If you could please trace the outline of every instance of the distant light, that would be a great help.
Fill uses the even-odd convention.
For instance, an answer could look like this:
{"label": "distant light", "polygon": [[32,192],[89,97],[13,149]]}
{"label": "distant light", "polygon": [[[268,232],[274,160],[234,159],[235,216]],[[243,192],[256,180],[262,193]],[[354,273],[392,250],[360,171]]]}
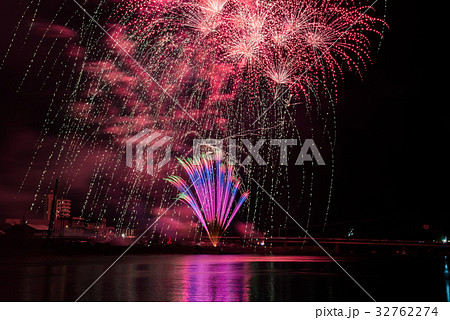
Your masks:
{"label": "distant light", "polygon": [[355,232],[354,228],[350,228],[350,230],[348,232],[347,237],[353,237],[354,235],[354,230]]}
{"label": "distant light", "polygon": [[442,243],[445,244],[448,242],[447,236],[444,236],[442,239]]}

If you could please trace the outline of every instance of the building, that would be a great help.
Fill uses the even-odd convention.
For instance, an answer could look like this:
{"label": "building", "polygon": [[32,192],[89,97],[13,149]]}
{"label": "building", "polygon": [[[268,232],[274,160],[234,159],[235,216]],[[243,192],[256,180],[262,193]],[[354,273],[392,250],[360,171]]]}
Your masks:
{"label": "building", "polygon": [[56,214],[57,218],[69,218],[71,213],[71,200],[67,199],[57,199],[56,202]]}
{"label": "building", "polygon": [[86,227],[86,220],[84,218],[80,217],[72,217],[71,222],[71,227],[74,229],[85,229]]}
{"label": "building", "polygon": [[106,219],[104,218],[102,219],[100,219],[96,222],[88,222],[87,225],[87,229],[89,230],[95,231],[104,230],[102,229],[106,228]]}
{"label": "building", "polygon": [[[71,227],[71,223],[70,219],[71,213],[71,200],[67,199],[56,199],[55,209],[55,218],[53,222],[53,231],[63,237],[65,230]],[[48,226],[51,216],[52,205],[55,197],[54,191],[52,189],[51,192],[46,195],[44,203],[44,212],[43,219]]]}
{"label": "building", "polygon": [[5,232],[8,236],[17,237],[31,238],[32,237],[45,237],[47,233],[48,229],[48,226],[44,225],[34,224],[25,224],[19,223],[21,224],[12,224],[10,228],[8,228]]}
{"label": "building", "polygon": [[122,229],[122,237],[128,237],[130,238],[135,236],[135,229],[133,228],[125,228],[127,229]]}
{"label": "building", "polygon": [[[61,218],[70,218],[71,212],[71,200],[67,199],[56,199],[56,209],[55,207],[56,215],[56,219]],[[52,206],[54,198],[54,193],[52,189],[50,193],[46,195],[45,199],[44,208],[44,217],[43,215],[44,220],[49,221],[50,221]]]}
{"label": "building", "polygon": [[115,235],[115,228],[113,227],[105,227],[102,231],[102,235],[105,237],[114,237]]}
{"label": "building", "polygon": [[[96,236],[104,238],[112,238],[116,236],[114,227],[107,227],[107,220],[103,218],[96,221],[86,221],[86,219],[81,217],[72,217],[71,212],[71,199],[57,199],[53,191],[45,195],[44,204],[45,209],[42,216],[37,219],[32,219],[24,217],[20,218],[6,218],[4,224],[0,224],[0,229],[5,235],[10,228],[14,227],[10,232],[20,234],[21,233],[36,237],[41,237],[50,232],[51,236],[56,237],[79,237]],[[122,231],[124,237],[130,237],[134,236],[134,229],[129,228]],[[54,214],[55,214],[53,224],[49,230],[49,223],[51,219],[53,201],[55,201]]]}
{"label": "building", "polygon": [[101,219],[100,219],[96,222],[91,222],[87,223],[87,230],[96,235],[102,237],[114,237],[115,235],[115,228],[113,227],[108,227],[106,226],[106,222],[107,222],[105,218]]}
{"label": "building", "polygon": [[24,216],[22,219],[14,218],[6,218],[5,220],[5,224],[9,226],[20,225],[34,225],[47,226],[48,228],[48,222],[45,221],[41,219],[26,219]]}

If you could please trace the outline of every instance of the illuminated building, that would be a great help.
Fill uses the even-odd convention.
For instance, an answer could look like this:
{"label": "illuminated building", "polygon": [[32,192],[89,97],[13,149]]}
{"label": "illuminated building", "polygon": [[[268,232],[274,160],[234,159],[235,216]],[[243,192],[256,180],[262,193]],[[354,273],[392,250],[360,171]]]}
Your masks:
{"label": "illuminated building", "polygon": [[71,200],[65,199],[57,199],[56,202],[56,214],[58,218],[68,218],[70,217],[71,209]]}
{"label": "illuminated building", "polygon": [[[59,218],[69,218],[71,213],[71,200],[67,199],[56,199],[56,217]],[[54,198],[54,193],[52,189],[50,193],[46,195],[44,206],[44,220],[49,221],[51,215],[52,205]]]}

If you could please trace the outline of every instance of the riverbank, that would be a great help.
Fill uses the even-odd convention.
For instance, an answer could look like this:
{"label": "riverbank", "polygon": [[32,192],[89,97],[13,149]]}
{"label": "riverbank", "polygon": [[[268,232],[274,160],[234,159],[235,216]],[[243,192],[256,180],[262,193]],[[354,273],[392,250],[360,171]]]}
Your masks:
{"label": "riverbank", "polygon": [[224,244],[214,247],[208,243],[180,245],[182,244],[145,245],[138,243],[132,245],[135,239],[119,242],[100,242],[80,240],[49,239],[36,238],[26,242],[0,240],[0,249],[3,256],[87,256],[91,255],[108,256],[119,256],[125,252],[129,255],[187,254],[191,255],[200,254],[245,254],[268,255],[310,255],[325,256],[329,254],[333,256],[420,256],[438,257],[450,255],[450,246],[438,244],[420,245],[413,243],[391,242],[376,242],[350,241],[346,242],[326,241],[320,241],[320,247],[314,242],[310,240],[300,241],[294,244],[276,245],[248,245]]}

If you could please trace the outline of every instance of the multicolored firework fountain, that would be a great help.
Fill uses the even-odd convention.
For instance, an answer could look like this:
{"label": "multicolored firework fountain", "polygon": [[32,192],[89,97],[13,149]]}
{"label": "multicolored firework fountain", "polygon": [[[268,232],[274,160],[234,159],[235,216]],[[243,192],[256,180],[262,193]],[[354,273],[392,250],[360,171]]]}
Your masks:
{"label": "multicolored firework fountain", "polygon": [[[191,182],[191,186],[182,178],[178,176],[171,176],[166,179],[180,191],[179,198],[190,207],[197,217],[206,231],[215,248],[241,206],[250,194],[247,192],[242,193],[233,210],[232,209],[236,196],[241,184],[240,180],[234,176],[234,166],[223,163],[220,155],[216,153],[216,157],[208,156],[189,158],[185,160],[179,159],[180,163],[189,176]],[[194,192],[190,191],[193,186]]]}

